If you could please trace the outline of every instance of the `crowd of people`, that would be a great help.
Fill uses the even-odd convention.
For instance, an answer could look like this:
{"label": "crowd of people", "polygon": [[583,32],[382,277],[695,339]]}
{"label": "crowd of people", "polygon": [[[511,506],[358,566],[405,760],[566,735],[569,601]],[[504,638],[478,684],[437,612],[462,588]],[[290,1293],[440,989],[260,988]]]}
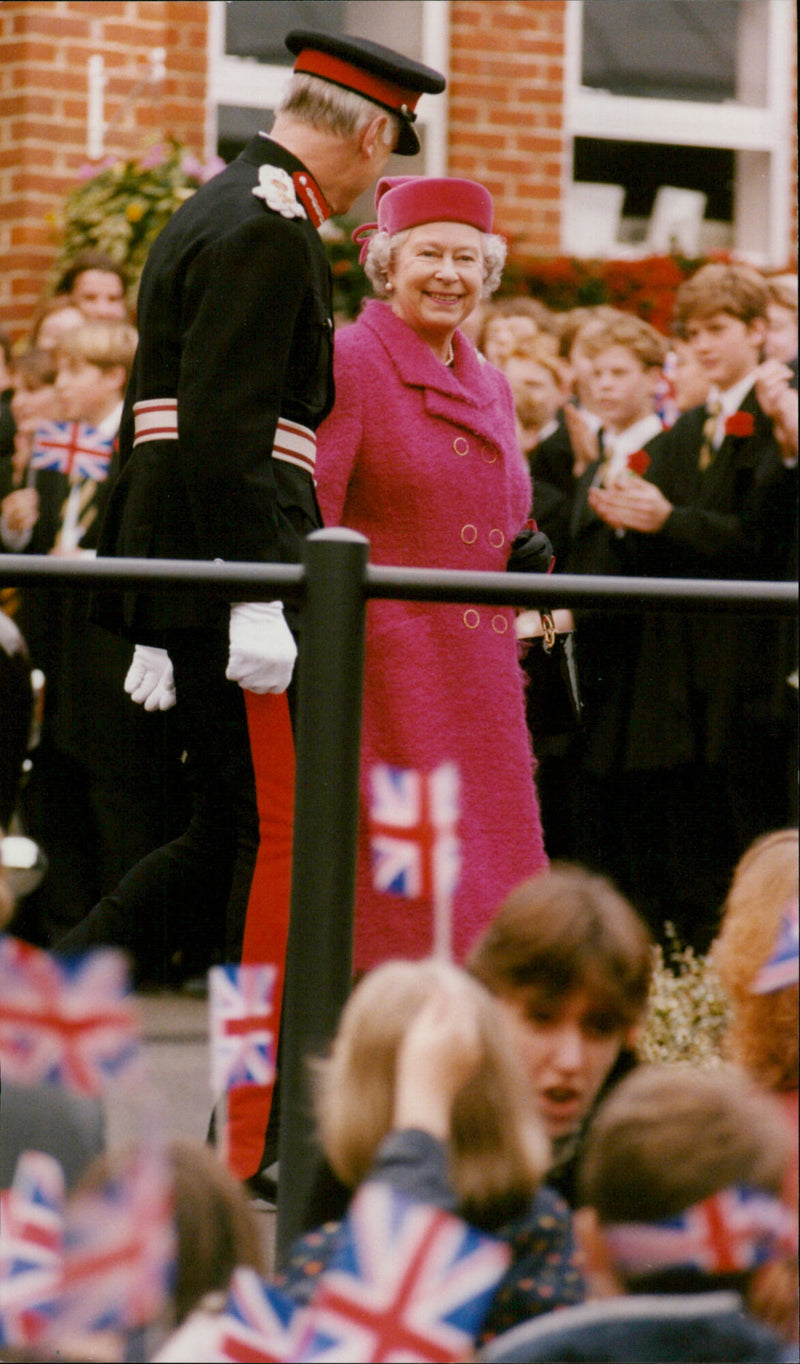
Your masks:
{"label": "crowd of people", "polygon": [[[526,701],[522,663],[538,647],[510,608],[384,600],[370,604],[367,626],[352,993],[314,1083],[320,1163],[300,1240],[276,1282],[286,1303],[310,1312],[341,1256],[360,1189],[377,1183],[450,1214],[505,1245],[508,1262],[473,1342],[490,1359],[643,1358],[788,1359],[796,1345],[797,1035],[796,641],[782,619],[710,612],[575,611],[573,621],[583,718],[559,730]],[[535,299],[492,299],[506,260],[487,189],[468,179],[383,175],[390,153],[415,153],[414,103],[445,88],[441,74],[370,42],[297,31],[286,38],[296,64],[273,128],[181,207],[149,253],[132,325],[121,269],[95,252],[75,260],[37,314],[19,355],[6,342],[0,433],[0,539],[6,553],[295,563],[305,535],[326,523],[363,532],[374,563],[479,570],[551,571],[554,608],[559,574],[776,581],[797,576],[797,281],[738,263],[705,264],[677,292],[673,336],[608,306],[554,314]],[[297,616],[280,601],[213,603],[187,592],[71,594],[5,591],[9,658],[25,652],[46,683],[31,770],[0,806],[42,845],[50,868],[10,921],[18,938],[68,957],[104,945],[128,950],[142,983],[224,962],[275,966],[274,1025],[278,1033],[290,910]],[[261,1271],[244,1194],[264,1193],[280,1124],[270,1085],[250,1085],[228,1096],[225,1171],[174,1148],[168,1158],[178,1216],[178,1283],[171,1314],[150,1324],[147,1358],[213,1358],[213,1324],[236,1266]],[[733,1018],[719,1075],[638,1066],[635,1043],[648,1000],[653,946],[669,920],[685,944],[713,955],[730,996]],[[333,337],[330,273],[318,228],[375,182],[376,221],[358,230],[374,298]],[[373,828],[395,829],[404,822],[443,817],[458,827],[459,848],[429,876],[417,863],[383,872]],[[446,902],[454,962],[434,958],[437,900]],[[42,1096],[6,1094],[19,1137]],[[207,1213],[204,1268],[188,1272]],[[712,1253],[698,1249],[696,1226],[714,1225]],[[89,1168],[90,1189],[109,1179],[109,1165]]]}

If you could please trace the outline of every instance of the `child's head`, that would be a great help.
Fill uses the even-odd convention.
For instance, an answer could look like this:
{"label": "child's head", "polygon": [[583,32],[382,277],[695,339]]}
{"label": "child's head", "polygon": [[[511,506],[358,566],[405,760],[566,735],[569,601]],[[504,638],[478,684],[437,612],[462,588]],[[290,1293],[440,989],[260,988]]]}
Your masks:
{"label": "child's head", "polygon": [[67,295],[80,310],[84,318],[91,320],[126,321],[128,317],[126,298],[127,281],[124,269],[104,252],[92,249],[87,249],[78,253],[63,273],[56,287],[56,293]]}
{"label": "child's head", "polygon": [[564,366],[555,353],[550,338],[534,337],[517,341],[501,367],[509,381],[514,398],[516,415],[522,428],[537,431],[553,420],[566,398],[567,382]]}
{"label": "child's head", "polygon": [[746,265],[713,263],[702,267],[677,290],[675,306],[675,329],[690,342],[711,383],[724,391],[744,379],[759,363],[766,335],[768,296],[766,281],[758,271]]}
{"label": "child's head", "polygon": [[705,370],[700,364],[693,348],[685,338],[676,335],[671,339],[670,348],[673,354],[672,383],[676,405],[680,414],[706,402],[710,386],[709,380]]}
{"label": "child's head", "polygon": [[556,323],[548,308],[538,300],[525,296],[516,296],[495,301],[484,313],[477,341],[478,348],[490,362],[502,369],[517,342],[538,337],[553,338],[549,343],[551,348],[555,348]]}
{"label": "child's head", "polygon": [[29,333],[29,347],[53,350],[62,336],[67,332],[80,325],[86,320],[82,312],[71,300],[68,295],[56,295],[45,300],[36,312]]}
{"label": "child's head", "polygon": [[124,322],[95,321],[84,323],[60,338],[55,353],[57,367],[56,386],[65,419],[80,420],[97,425],[117,406],[122,399],[136,348],[137,336],[135,329]]}
{"label": "child's head", "polygon": [[56,367],[52,354],[47,351],[36,349],[14,358],[11,369],[14,394],[11,403],[12,411],[17,428],[23,428],[28,422],[54,418],[56,405],[55,388]]}
{"label": "child's head", "polygon": [[546,1168],[550,1152],[515,1057],[504,1047],[493,1001],[478,983],[454,966],[428,960],[419,962],[392,961],[380,966],[362,978],[345,1006],[329,1058],[316,1064],[316,1112],[321,1145],[335,1173],[352,1188],[366,1177],[378,1147],[392,1127],[396,1057],[407,1028],[423,1006],[444,985],[467,991],[476,1008],[483,1058],[454,1101],[450,1147],[450,1173],[462,1210],[482,1222],[495,1220],[506,1210],[528,1201]]}
{"label": "child's head", "polygon": [[768,278],[767,332],[764,348],[766,357],[788,363],[796,359],[798,352],[798,281],[796,275],[783,275]]}
{"label": "child's head", "polygon": [[648,323],[631,314],[626,314],[590,329],[582,346],[593,366],[593,391],[598,414],[607,428],[619,433],[653,413],[666,351],[666,342],[659,332]]}
{"label": "child's head", "polygon": [[647,929],[627,901],[606,878],[572,865],[553,863],[549,871],[528,879],[514,890],[469,955],[468,968],[498,999],[528,1074],[529,1084],[549,1136],[555,1140],[569,1135],[582,1124],[624,1046],[630,1045],[646,1004],[652,967],[651,941]]}
{"label": "child's head", "polygon": [[[794,1220],[780,1199],[792,1147],[790,1129],[769,1097],[751,1087],[743,1073],[722,1068],[711,1071],[680,1065],[639,1067],[623,1080],[602,1105],[589,1133],[579,1175],[582,1212],[576,1220],[591,1262],[604,1261],[627,1291],[680,1291],[726,1285],[744,1288],[747,1278],[767,1259],[788,1256]],[[599,1231],[602,1255],[591,1238]]]}
{"label": "child's head", "polygon": [[587,342],[594,332],[621,315],[618,310],[606,305],[594,307],[576,307],[561,316],[559,328],[559,353],[569,366],[574,393],[580,405],[590,411],[596,411],[594,388],[593,361],[587,350]]}
{"label": "child's head", "polygon": [[725,1039],[726,1053],[765,1086],[778,1091],[798,1088],[798,1000],[797,961],[798,831],[788,828],[762,836],[751,845],[737,864],[722,914],[721,930],[713,948],[713,961],[734,1007],[732,1020]]}

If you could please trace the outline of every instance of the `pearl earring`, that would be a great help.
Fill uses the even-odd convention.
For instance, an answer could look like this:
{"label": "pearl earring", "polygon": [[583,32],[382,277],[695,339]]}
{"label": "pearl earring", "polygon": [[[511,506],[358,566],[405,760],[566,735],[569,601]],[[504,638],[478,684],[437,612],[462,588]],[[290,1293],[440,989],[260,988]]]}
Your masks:
{"label": "pearl earring", "polygon": [[392,292],[394,286],[391,281],[387,281],[385,287],[387,293]]}

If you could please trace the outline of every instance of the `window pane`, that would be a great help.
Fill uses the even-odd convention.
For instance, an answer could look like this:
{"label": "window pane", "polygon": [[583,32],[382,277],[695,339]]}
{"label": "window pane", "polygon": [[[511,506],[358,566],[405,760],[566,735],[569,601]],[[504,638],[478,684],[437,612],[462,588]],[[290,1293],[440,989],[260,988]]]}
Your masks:
{"label": "window pane", "polygon": [[765,5],[742,0],[583,0],[583,32],[582,84],[618,95],[711,102],[741,99],[755,103],[763,93],[765,69],[762,43],[754,40],[754,27],[763,29],[767,18]]}
{"label": "window pane", "polygon": [[285,34],[294,28],[319,30],[333,35],[346,34],[357,35],[399,50],[418,60],[421,55],[421,6],[417,0],[402,0],[387,5],[383,0],[231,0],[225,7],[225,54],[231,56],[251,58],[265,64],[290,65],[293,59],[284,45]]}
{"label": "window pane", "polygon": [[623,213],[625,217],[646,217],[650,214],[657,189],[663,184],[701,191],[708,196],[705,218],[730,222],[732,218],[735,165],[733,152],[726,149],[691,147],[578,137],[574,141],[574,180],[618,184],[627,187]]}

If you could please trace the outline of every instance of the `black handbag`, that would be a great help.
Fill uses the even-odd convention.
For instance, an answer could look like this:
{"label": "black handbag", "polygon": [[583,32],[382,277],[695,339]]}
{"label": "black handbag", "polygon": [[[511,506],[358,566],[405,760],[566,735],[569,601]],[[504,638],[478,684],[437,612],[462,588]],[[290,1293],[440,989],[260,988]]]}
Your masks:
{"label": "black handbag", "polygon": [[522,646],[521,663],[527,678],[526,693],[526,713],[532,736],[551,737],[575,732],[581,726],[583,706],[581,697],[576,653],[574,624],[571,611],[526,611],[517,617],[517,634]]}

